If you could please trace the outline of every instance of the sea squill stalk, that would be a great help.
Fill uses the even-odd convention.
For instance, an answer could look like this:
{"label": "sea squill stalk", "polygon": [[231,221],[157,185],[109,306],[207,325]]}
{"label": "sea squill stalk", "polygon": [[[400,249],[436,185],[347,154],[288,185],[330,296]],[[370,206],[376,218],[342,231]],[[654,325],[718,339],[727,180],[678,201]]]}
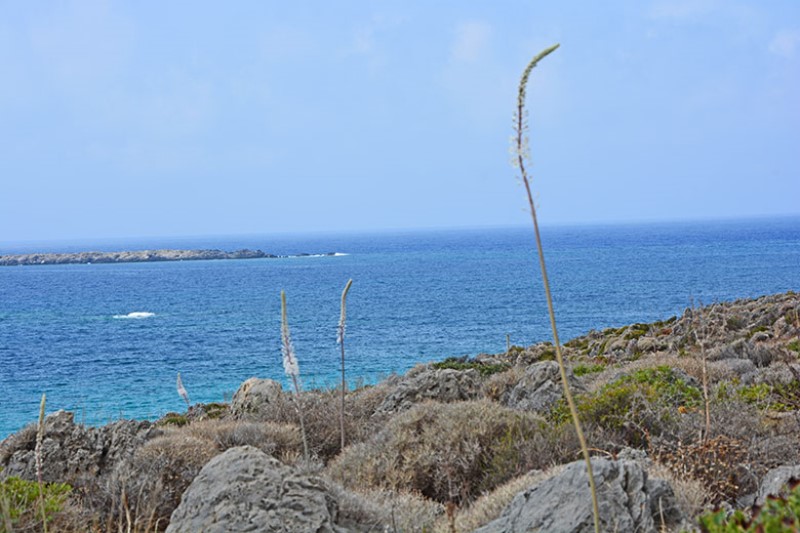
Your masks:
{"label": "sea squill stalk", "polygon": [[286,375],[292,379],[295,393],[295,403],[300,423],[304,449],[304,457],[307,464],[309,460],[309,453],[303,413],[300,403],[299,366],[295,355],[288,324],[285,292],[281,290],[281,316],[282,320],[281,333],[283,364]]}
{"label": "sea squill stalk", "polygon": [[44,425],[46,401],[46,394],[43,393],[41,400],[38,422],[35,450],[35,462],[38,484],[40,505],[41,507],[43,532],[47,533],[47,521],[44,494],[44,487],[42,473],[43,462],[42,457],[43,451]]}
{"label": "sea squill stalk", "polygon": [[548,309],[555,348],[564,392],[586,464],[592,500],[595,533],[600,533],[599,510],[596,488],[589,451],[582,429],[575,404],[567,380],[566,369],[557,330],[553,303],[547,273],[535,207],[530,185],[530,180],[525,167],[525,161],[529,159],[529,150],[525,104],[527,83],[531,72],[538,62],[558,48],[560,44],[556,44],[542,51],[530,61],[523,73],[519,86],[517,107],[514,119],[514,126],[515,132],[512,149],[514,165],[519,168],[520,173],[526,192],[534,229],[539,261]]}
{"label": "sea squill stalk", "polygon": [[345,430],[344,425],[345,403],[346,388],[345,369],[345,345],[344,341],[346,326],[346,298],[352,283],[352,279],[349,279],[342,293],[341,300],[341,310],[340,319],[338,327],[337,342],[340,346],[341,352],[341,395],[340,418],[341,450],[345,448]]}
{"label": "sea squill stalk", "polygon": [[187,405],[187,411],[190,406],[190,400],[187,392],[183,384],[181,379],[180,372],[177,372],[177,378],[176,383],[177,393],[183,398]]}

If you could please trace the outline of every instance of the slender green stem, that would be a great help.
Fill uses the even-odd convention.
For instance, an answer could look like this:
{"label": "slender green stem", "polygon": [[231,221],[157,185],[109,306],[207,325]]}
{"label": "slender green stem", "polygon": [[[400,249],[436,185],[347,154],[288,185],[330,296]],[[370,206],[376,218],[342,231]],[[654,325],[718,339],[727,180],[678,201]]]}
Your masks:
{"label": "slender green stem", "polygon": [[546,49],[532,59],[526,68],[521,79],[519,90],[516,123],[516,156],[522,179],[526,192],[533,223],[539,261],[546,298],[553,339],[564,392],[586,464],[592,500],[595,533],[600,533],[599,508],[596,488],[588,446],[580,423],[576,406],[568,384],[566,370],[556,324],[555,314],[549,281],[546,266],[535,206],[531,190],[529,178],[525,168],[526,148],[526,140],[525,133],[526,129],[524,108],[527,84],[530,73],[539,61],[557,49],[559,43]]}

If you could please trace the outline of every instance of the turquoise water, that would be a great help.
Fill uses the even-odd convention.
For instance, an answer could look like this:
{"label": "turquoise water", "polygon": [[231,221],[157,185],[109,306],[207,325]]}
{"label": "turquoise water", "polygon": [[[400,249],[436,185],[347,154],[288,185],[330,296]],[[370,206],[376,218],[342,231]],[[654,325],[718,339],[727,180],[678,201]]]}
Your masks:
{"label": "turquoise water", "polygon": [[[339,365],[336,335],[341,290],[349,277],[355,280],[348,301],[347,355],[349,376],[370,381],[432,359],[505,350],[506,333],[518,345],[551,339],[531,231],[529,228],[384,234],[277,237],[245,237],[114,242],[0,246],[0,254],[45,251],[109,250],[155,248],[258,248],[274,254],[341,252],[342,256],[228,261],[4,267],[0,271],[0,439],[36,418],[41,392],[48,393],[48,410],[69,409],[87,423],[102,423],[122,417],[152,418],[184,406],[175,390],[175,374],[179,371],[193,401],[219,401],[229,397],[242,381],[253,375],[283,380],[280,350],[280,289],[286,290],[290,323],[305,386],[324,386],[335,382]],[[800,217],[743,221],[545,228],[543,233],[561,334],[565,340],[594,329],[665,318],[682,313],[692,300],[705,303],[800,289]],[[133,312],[153,313],[145,318],[119,318]]]}

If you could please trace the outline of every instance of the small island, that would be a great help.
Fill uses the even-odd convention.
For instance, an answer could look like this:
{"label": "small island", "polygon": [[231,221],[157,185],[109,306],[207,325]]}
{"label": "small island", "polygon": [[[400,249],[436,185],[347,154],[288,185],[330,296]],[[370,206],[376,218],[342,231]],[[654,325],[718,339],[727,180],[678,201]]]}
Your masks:
{"label": "small island", "polygon": [[213,249],[191,250],[179,250],[163,249],[157,250],[107,252],[51,253],[16,254],[12,255],[0,255],[0,266],[47,265],[76,264],[149,262],[203,260],[238,259],[281,258],[321,256],[336,256],[335,252],[315,254],[304,253],[292,255],[277,255],[266,253],[260,250],[243,249],[229,252]]}

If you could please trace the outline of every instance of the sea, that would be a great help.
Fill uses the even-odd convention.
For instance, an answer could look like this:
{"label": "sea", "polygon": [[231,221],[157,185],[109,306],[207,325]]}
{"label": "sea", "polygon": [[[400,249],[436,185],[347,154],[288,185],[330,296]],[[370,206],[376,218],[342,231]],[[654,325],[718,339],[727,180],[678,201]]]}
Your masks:
{"label": "sea", "polygon": [[[63,409],[74,412],[76,422],[99,425],[123,418],[153,419],[186,406],[175,390],[178,371],[192,402],[227,401],[243,381],[254,376],[288,383],[283,372],[280,336],[280,291],[286,291],[289,323],[304,387],[335,387],[340,371],[340,351],[336,343],[342,290],[349,278],[354,281],[347,300],[346,369],[349,385],[368,384],[427,361],[505,351],[507,341],[522,346],[552,339],[531,227],[306,235],[170,238],[60,243],[0,243],[0,253],[107,251],[164,248],[259,249],[277,255],[313,254],[290,258],[111,264],[89,264],[0,267],[0,440],[37,419],[41,394],[47,393],[47,412]],[[692,306],[800,289],[800,216],[741,220],[545,227],[541,231],[562,341],[602,328],[669,318]]]}

